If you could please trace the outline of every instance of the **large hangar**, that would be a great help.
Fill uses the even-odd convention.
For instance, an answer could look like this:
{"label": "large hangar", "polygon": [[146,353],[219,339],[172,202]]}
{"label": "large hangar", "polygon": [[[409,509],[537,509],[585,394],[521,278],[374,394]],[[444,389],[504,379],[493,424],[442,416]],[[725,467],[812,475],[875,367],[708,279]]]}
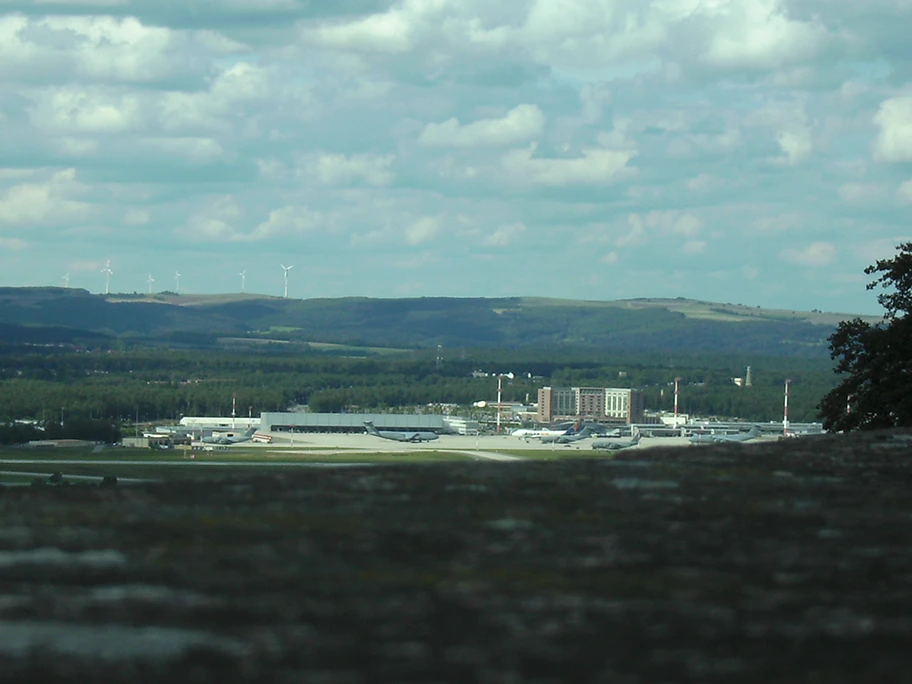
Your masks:
{"label": "large hangar", "polygon": [[364,421],[371,421],[379,429],[411,431],[432,431],[440,433],[456,432],[448,423],[447,417],[439,415],[399,414],[350,414],[328,413],[274,413],[261,413],[260,431],[307,433],[364,433]]}

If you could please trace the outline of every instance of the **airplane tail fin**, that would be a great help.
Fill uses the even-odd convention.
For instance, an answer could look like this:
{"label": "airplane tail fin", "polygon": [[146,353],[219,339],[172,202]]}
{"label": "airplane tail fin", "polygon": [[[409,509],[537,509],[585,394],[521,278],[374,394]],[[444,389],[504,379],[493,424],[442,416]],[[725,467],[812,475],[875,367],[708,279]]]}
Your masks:
{"label": "airplane tail fin", "polygon": [[380,433],[374,425],[372,421],[364,421],[364,425],[369,435],[376,435]]}

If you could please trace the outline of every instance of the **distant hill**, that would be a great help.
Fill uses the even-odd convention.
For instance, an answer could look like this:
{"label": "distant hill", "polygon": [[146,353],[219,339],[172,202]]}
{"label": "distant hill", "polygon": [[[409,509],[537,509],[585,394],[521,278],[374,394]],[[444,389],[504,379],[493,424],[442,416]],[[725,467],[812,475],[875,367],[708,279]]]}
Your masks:
{"label": "distant hill", "polygon": [[437,298],[386,299],[354,298],[295,300],[257,295],[95,295],[79,288],[0,288],[0,341],[32,337],[70,342],[81,339],[97,344],[107,340],[141,344],[202,347],[259,345],[270,341],[282,343],[326,343],[367,347],[412,348],[448,347],[567,348],[618,350],[681,350],[797,356],[826,355],[826,340],[838,321],[856,317],[850,314],[772,310],[683,299],[642,299],[611,301],[578,301],[538,298]]}

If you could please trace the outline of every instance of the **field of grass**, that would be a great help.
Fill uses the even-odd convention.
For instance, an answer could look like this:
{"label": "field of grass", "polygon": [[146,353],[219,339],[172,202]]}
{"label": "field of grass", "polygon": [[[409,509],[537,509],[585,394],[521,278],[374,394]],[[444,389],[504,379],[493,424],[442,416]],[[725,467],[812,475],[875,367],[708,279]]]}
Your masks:
{"label": "field of grass", "polygon": [[[443,450],[418,450],[407,452],[374,452],[335,450],[331,453],[313,448],[235,448],[214,451],[158,450],[114,447],[95,452],[90,449],[52,449],[44,450],[0,449],[0,484],[12,485],[25,484],[59,472],[64,478],[77,476],[101,478],[107,476],[129,479],[160,480],[215,477],[232,474],[264,472],[280,472],[292,468],[325,465],[372,465],[472,461],[477,459],[461,451]],[[478,451],[509,455],[524,460],[560,460],[580,458],[606,458],[605,454],[588,449],[554,450],[513,449],[483,450]]]}

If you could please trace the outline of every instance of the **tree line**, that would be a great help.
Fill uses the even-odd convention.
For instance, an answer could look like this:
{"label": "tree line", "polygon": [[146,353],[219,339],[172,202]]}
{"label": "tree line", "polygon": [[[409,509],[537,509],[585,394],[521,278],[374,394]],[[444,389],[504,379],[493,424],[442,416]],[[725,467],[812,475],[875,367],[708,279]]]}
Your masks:
{"label": "tree line", "polygon": [[832,371],[824,360],[773,358],[755,360],[754,387],[736,387],[731,376],[744,374],[747,359],[714,355],[615,354],[608,360],[593,352],[489,350],[454,351],[440,362],[432,350],[363,358],[344,358],[335,356],[184,351],[149,349],[83,352],[9,347],[0,349],[0,415],[9,425],[13,419],[30,418],[55,430],[93,421],[106,425],[153,421],[176,421],[188,415],[230,415],[233,400],[238,415],[287,410],[296,405],[308,405],[313,412],[392,411],[406,407],[446,404],[468,407],[475,401],[496,399],[497,374],[512,372],[513,378],[503,378],[503,401],[536,402],[538,389],[545,386],[632,387],[644,391],[648,409],[671,410],[673,406],[672,380],[682,377],[680,411],[764,421],[782,419],[782,380],[790,376],[794,382],[790,417],[798,422],[814,420],[818,401],[833,385]]}

